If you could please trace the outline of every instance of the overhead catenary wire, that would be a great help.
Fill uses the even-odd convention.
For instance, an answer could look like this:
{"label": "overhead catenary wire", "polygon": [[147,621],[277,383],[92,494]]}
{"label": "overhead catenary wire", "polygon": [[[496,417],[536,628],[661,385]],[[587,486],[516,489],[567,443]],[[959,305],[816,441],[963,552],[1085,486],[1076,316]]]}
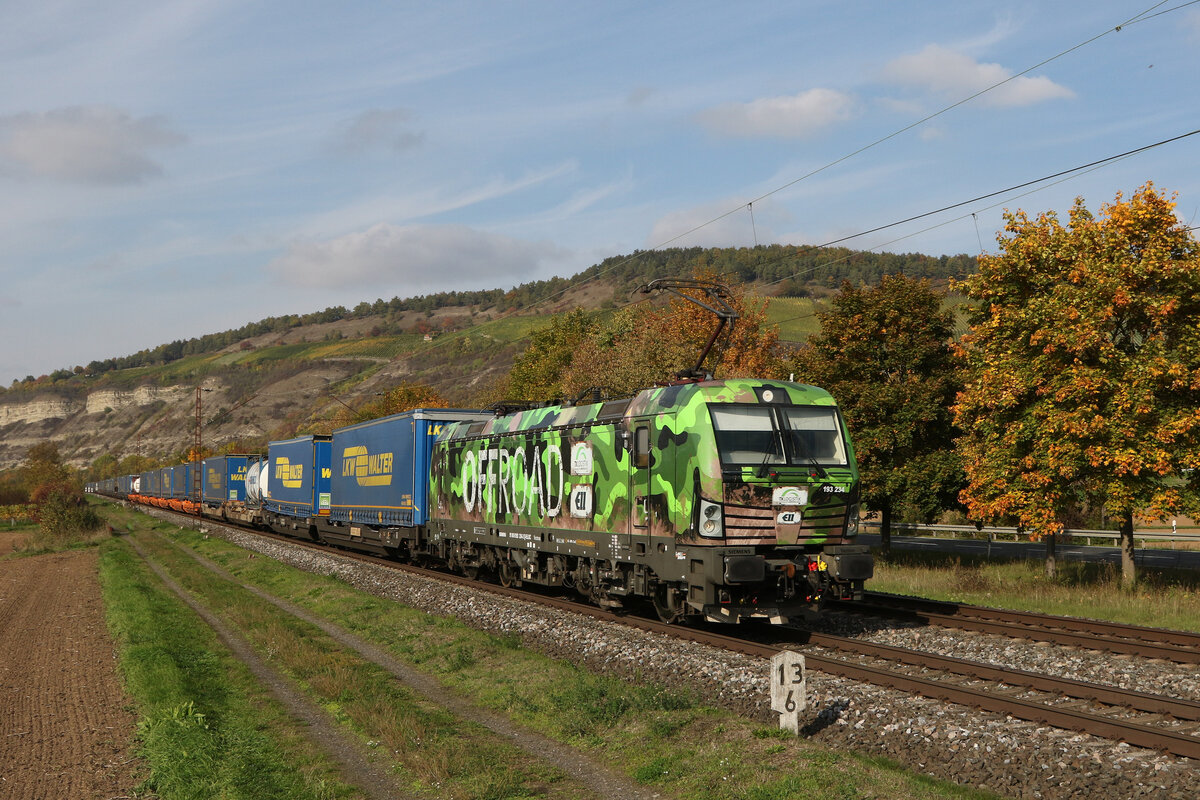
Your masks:
{"label": "overhead catenary wire", "polygon": [[[822,243],[805,247],[802,252],[817,251],[864,236],[893,228],[942,213],[1023,189],[1031,189],[1002,201],[878,244],[869,249],[877,250],[903,240],[970,217],[978,213],[1062,183],[1078,175],[1093,171],[1144,152],[1200,134],[1200,128],[1191,131],[1056,172],[921,213]],[[854,255],[850,254],[804,270],[800,270],[761,285],[767,287],[841,263]],[[792,253],[759,266],[766,266],[796,257],[802,253]],[[812,317],[815,313],[777,320],[776,324]],[[435,349],[458,337],[446,337],[425,350]],[[569,287],[538,303],[542,305],[567,291]],[[629,263],[636,255],[622,261],[617,266]]]}
{"label": "overhead catenary wire", "polygon": [[[753,203],[761,201],[848,160],[1017,79],[1035,70],[1128,27],[1197,4],[1200,0],[1193,0],[1159,11],[1169,0],[1162,0],[1121,23],[1040,61],[1004,79],[971,94],[799,177],[793,179],[684,232],[650,247],[649,252],[662,249],[747,207],[753,221]],[[811,247],[819,249],[927,217],[1022,188],[1087,170],[1200,132],[1198,130],[1037,179],[946,206]],[[534,308],[543,307],[570,291],[624,266],[643,255],[639,251],[581,280],[572,282],[535,304]],[[837,263],[832,262],[782,278],[766,286]],[[425,350],[437,349],[460,337],[444,337]]]}
{"label": "overhead catenary wire", "polygon": [[[1008,197],[1003,201],[979,208],[967,214],[961,215],[873,246],[870,250],[877,250],[903,240],[970,217],[974,217],[981,211],[991,210],[1007,202],[1025,197],[1064,182],[1075,175],[1091,172],[1109,164],[1132,157],[1138,153],[1200,133],[1199,129],[1188,133],[1122,153],[999,190],[883,225],[821,244],[808,246],[814,251],[914,221],[1020,189],[1037,186],[1036,189]],[[782,278],[762,284],[768,286],[845,261],[849,256],[844,256],[809,269],[796,272]],[[782,262],[783,258],[770,262],[766,262],[765,266]],[[794,254],[784,258],[794,258]]]}
{"label": "overhead catenary wire", "polygon": [[[649,252],[659,250],[714,224],[745,208],[772,196],[928,122],[1034,71],[1110,35],[1136,24],[1197,4],[1200,0],[1190,0],[1171,8],[1158,11],[1169,0],[1161,0],[1132,17],[1087,39],[1042,60],[1004,79],[977,91],[936,111],[802,175],[710,219],[648,248]],[[539,306],[551,302],[577,286],[592,281],[641,257],[641,253],[636,253],[584,279],[571,284],[559,291],[553,293],[539,302]]]}

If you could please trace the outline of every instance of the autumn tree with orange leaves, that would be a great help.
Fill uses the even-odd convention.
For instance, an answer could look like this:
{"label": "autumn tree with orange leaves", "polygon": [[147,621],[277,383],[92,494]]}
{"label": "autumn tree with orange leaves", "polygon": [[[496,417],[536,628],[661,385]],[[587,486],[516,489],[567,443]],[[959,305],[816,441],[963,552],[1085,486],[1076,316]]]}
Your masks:
{"label": "autumn tree with orange leaves", "polygon": [[[509,399],[535,401],[584,398],[594,386],[608,396],[627,396],[647,387],[673,379],[678,372],[692,368],[718,323],[715,314],[683,298],[673,297],[666,303],[646,297],[605,318],[602,314],[587,314],[581,308],[555,318],[549,325],[531,335],[527,350],[516,358],[507,389]],[[718,378],[751,377],[775,378],[782,372],[782,357],[777,328],[766,320],[766,300],[748,295],[740,285],[729,286],[728,302],[739,317],[732,326],[726,326],[702,366]],[[711,274],[697,274],[698,280],[720,281]],[[703,294],[686,288],[682,292],[703,299]]]}
{"label": "autumn tree with orange leaves", "polygon": [[[603,387],[612,395],[627,395],[649,386],[671,380],[677,373],[693,368],[719,321],[712,312],[681,297],[672,297],[668,303],[659,305],[649,301],[631,304],[615,314],[609,322],[594,329],[579,344],[562,375],[562,385],[567,396],[577,396],[593,386]],[[783,367],[777,327],[767,321],[765,300],[748,295],[740,285],[729,286],[728,303],[739,317],[716,340],[702,367],[718,379],[742,377],[770,378],[778,376]],[[703,299],[703,294],[691,289],[681,289],[682,293]],[[711,275],[697,275],[700,280],[714,280]]]}
{"label": "autumn tree with orange leaves", "polygon": [[1125,202],[1120,195],[1094,217],[1078,199],[1064,227],[1052,211],[1031,220],[1024,212],[1008,213],[999,255],[980,257],[978,273],[959,285],[969,299],[970,334],[961,342],[968,377],[955,409],[968,485],[960,497],[977,519],[1013,519],[1035,536],[1054,536],[1074,507],[1102,508],[1120,521],[1123,584],[1130,586],[1137,580],[1133,559],[1133,521],[1135,514],[1158,520],[1185,507],[1195,496],[1200,480],[1193,471],[1200,465],[1200,248],[1173,212],[1175,203],[1147,184]]}

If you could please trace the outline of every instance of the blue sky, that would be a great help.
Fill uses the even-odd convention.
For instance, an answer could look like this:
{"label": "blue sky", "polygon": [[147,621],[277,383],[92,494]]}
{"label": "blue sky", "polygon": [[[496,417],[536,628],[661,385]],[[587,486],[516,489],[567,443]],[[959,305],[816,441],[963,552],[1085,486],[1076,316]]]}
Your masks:
{"label": "blue sky", "polygon": [[[819,244],[1200,129],[1200,3],[1176,2],[747,2],[340,2],[0,0],[0,336],[0,384],[278,315],[449,289],[505,287],[551,275],[571,275],[608,256],[665,245]],[[848,242],[846,246],[931,254],[994,251],[1003,207],[1065,212],[1078,195],[1093,209],[1149,181],[1179,196],[1179,217],[1200,224],[1200,137],[1196,135],[1027,194],[1016,192]],[[925,122],[919,121],[997,82],[1010,81]]]}

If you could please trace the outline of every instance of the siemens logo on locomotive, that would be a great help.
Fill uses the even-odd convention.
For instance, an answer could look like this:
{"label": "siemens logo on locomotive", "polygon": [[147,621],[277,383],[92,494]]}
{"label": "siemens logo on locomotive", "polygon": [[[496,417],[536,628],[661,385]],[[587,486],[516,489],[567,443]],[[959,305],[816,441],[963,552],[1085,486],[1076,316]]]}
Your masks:
{"label": "siemens logo on locomotive", "polygon": [[392,482],[393,464],[393,453],[389,452],[371,454],[366,446],[347,447],[342,454],[342,477],[354,477],[359,486],[390,486]]}

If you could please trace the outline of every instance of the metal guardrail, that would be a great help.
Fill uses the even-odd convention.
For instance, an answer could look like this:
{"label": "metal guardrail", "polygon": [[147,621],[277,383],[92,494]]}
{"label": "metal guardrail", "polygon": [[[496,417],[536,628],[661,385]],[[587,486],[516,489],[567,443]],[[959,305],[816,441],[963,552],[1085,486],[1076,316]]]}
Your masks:
{"label": "metal guardrail", "polygon": [[[955,525],[900,523],[892,523],[892,536],[923,536],[935,538],[945,534],[950,538],[985,538],[992,542],[999,538],[1015,541],[1031,541],[1029,532],[1013,527],[996,527],[986,526],[980,529],[973,525]],[[1140,540],[1143,548],[1148,541],[1165,542],[1200,542],[1200,531],[1178,531],[1150,529],[1134,530],[1135,547]],[[1063,544],[1081,543],[1090,545],[1092,539],[1119,540],[1120,532],[1107,530],[1066,529],[1058,537],[1058,543]],[[878,529],[880,525],[879,521],[865,520],[860,523],[862,527]]]}

